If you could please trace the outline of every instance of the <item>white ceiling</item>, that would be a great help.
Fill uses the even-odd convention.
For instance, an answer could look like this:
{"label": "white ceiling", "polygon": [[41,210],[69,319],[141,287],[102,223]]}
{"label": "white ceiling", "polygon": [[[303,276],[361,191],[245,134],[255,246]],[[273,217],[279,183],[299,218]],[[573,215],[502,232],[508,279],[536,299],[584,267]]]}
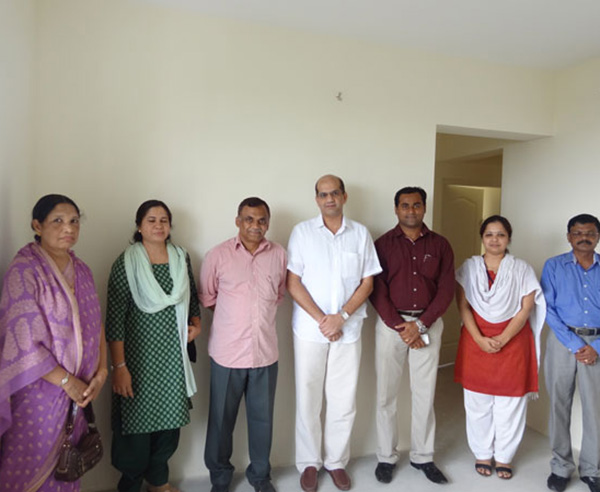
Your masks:
{"label": "white ceiling", "polygon": [[194,10],[207,15],[249,21],[301,30],[394,44],[403,47],[454,56],[474,58],[497,63],[544,68],[562,68],[600,56],[600,0],[138,0]]}

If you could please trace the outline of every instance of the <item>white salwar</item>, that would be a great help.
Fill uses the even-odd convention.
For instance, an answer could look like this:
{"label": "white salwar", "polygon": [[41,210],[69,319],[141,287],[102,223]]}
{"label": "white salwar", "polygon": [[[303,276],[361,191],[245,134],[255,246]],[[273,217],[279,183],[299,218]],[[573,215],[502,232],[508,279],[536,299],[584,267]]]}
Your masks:
{"label": "white salwar", "polygon": [[[524,261],[507,254],[502,260],[492,286],[489,286],[489,279],[485,262],[482,256],[474,256],[466,260],[456,273],[456,280],[464,290],[466,299],[475,312],[490,323],[500,323],[510,320],[522,309],[522,298],[534,292],[534,307],[529,317],[529,321],[534,336],[538,368],[540,360],[540,336],[545,317],[546,305],[540,285],[531,266]],[[464,388],[464,402],[466,414],[466,429],[469,446],[477,460],[489,460],[493,458],[499,463],[510,464],[521,441],[525,427],[528,398],[538,395],[510,396],[500,396],[471,391]]]}

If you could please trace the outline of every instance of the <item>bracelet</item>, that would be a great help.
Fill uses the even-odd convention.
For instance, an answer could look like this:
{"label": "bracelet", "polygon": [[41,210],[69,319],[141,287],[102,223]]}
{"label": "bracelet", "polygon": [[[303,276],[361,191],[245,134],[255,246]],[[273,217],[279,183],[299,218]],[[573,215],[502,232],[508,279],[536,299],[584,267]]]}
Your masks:
{"label": "bracelet", "polygon": [[114,365],[109,366],[111,367],[111,370],[118,369],[126,366],[126,362],[124,361],[122,362],[117,364],[113,366]]}
{"label": "bracelet", "polygon": [[339,314],[341,315],[344,321],[346,321],[348,320],[350,316],[345,310],[341,310]]}
{"label": "bracelet", "polygon": [[61,384],[60,382],[61,387],[63,387],[68,383],[70,375],[67,371],[66,374],[61,380]]}

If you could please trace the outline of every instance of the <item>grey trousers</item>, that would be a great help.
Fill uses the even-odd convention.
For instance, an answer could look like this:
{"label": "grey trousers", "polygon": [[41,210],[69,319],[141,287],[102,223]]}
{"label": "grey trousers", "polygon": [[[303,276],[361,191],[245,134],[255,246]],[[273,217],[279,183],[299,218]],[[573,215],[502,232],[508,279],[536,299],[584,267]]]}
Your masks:
{"label": "grey trousers", "polygon": [[265,480],[270,480],[270,455],[272,439],[274,401],[278,368],[277,362],[269,366],[251,369],[234,369],[221,366],[211,359],[210,401],[205,453],[205,463],[210,473],[211,483],[216,491],[227,490],[233,475],[234,468],[230,461],[232,453],[233,435],[241,398],[245,397],[248,434],[248,440],[250,463],[246,470],[247,479],[253,486]]}
{"label": "grey trousers", "polygon": [[[567,478],[574,472],[575,466],[572,451],[570,428],[572,405],[576,382],[581,396],[583,433],[579,465],[579,476],[599,477],[600,455],[600,361],[591,366],[577,362],[574,356],[557,338],[551,330],[548,336],[544,364],[546,385],[550,398],[549,434],[552,449],[551,470],[556,475]],[[599,337],[581,337],[587,344]]]}

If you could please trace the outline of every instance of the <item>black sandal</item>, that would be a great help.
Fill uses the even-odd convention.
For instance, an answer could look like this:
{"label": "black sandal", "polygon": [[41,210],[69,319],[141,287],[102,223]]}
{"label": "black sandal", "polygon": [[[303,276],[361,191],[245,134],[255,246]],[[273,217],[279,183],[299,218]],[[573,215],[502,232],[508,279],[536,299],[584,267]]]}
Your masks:
{"label": "black sandal", "polygon": [[[497,476],[501,479],[507,480],[511,479],[513,475],[513,471],[512,468],[503,466],[497,466],[496,469]],[[500,475],[500,473],[503,473],[507,475]]]}
{"label": "black sandal", "polygon": [[478,474],[484,477],[488,477],[491,476],[492,470],[492,466],[491,464],[481,463],[475,463],[475,469]]}

